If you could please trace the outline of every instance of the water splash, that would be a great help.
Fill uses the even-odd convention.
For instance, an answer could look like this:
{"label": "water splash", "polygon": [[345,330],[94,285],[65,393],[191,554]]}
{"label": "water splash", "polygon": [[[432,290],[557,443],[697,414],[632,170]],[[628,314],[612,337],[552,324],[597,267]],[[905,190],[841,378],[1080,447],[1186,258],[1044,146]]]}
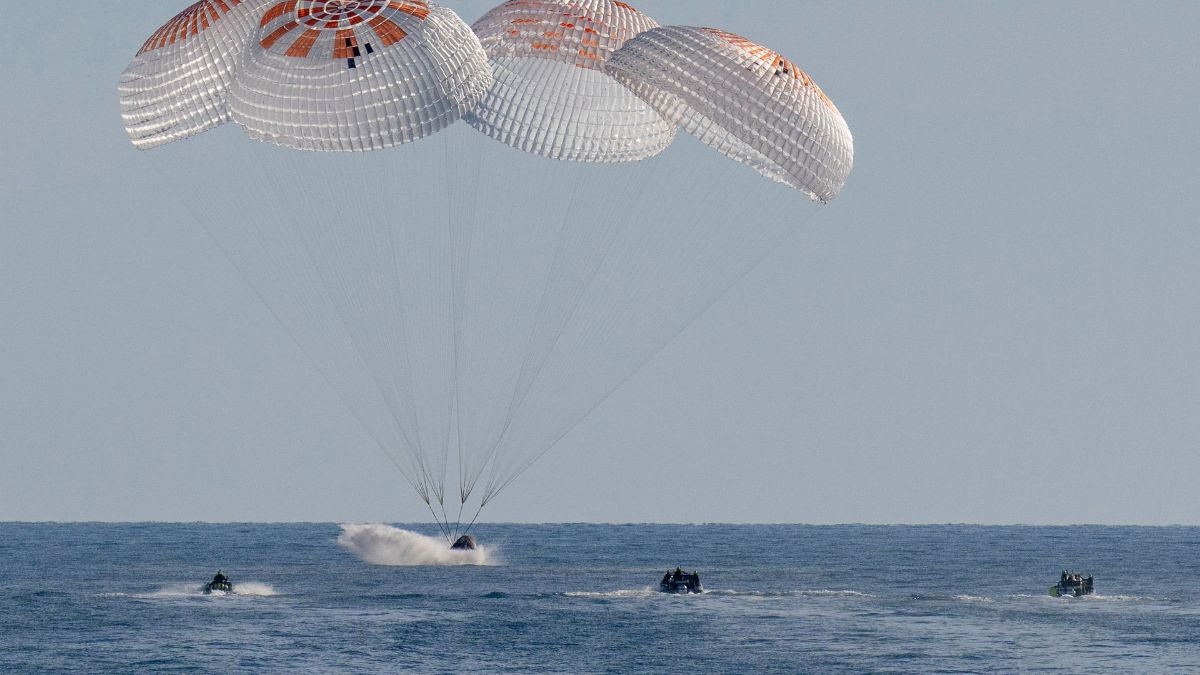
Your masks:
{"label": "water splash", "polygon": [[342,531],[336,542],[369,564],[391,566],[444,566],[467,565],[491,565],[493,551],[481,545],[474,550],[452,550],[444,539],[432,537],[382,524],[341,524]]}
{"label": "water splash", "polygon": [[259,582],[239,582],[235,584],[233,593],[218,591],[208,594],[203,593],[204,584],[182,583],[170,583],[153,591],[142,593],[106,593],[105,597],[129,597],[139,599],[165,599],[195,597],[215,597],[238,596],[269,597],[280,595],[270,584]]}
{"label": "water splash", "polygon": [[234,585],[234,594],[241,596],[251,596],[266,597],[279,595],[271,585],[259,582],[241,582]]}

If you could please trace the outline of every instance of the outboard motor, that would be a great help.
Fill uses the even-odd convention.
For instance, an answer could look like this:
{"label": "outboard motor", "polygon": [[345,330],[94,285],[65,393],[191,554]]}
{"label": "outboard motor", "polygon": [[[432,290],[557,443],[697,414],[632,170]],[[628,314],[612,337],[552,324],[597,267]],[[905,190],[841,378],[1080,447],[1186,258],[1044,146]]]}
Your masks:
{"label": "outboard motor", "polygon": [[456,540],[451,547],[452,550],[476,550],[476,542],[473,536],[469,535],[463,535]]}

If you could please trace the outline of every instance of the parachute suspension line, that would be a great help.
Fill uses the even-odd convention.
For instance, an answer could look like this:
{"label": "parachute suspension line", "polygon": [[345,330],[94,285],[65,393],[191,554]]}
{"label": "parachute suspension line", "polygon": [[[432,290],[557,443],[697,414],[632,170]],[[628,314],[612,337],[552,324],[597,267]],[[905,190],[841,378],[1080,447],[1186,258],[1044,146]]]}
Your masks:
{"label": "parachute suspension line", "polygon": [[[488,140],[461,124],[452,131],[458,131],[458,143],[452,164],[458,167],[467,166],[465,176],[460,174],[458,183],[451,185],[447,182],[447,202],[454,202],[449,193],[451,187],[466,196],[463,213],[451,215],[451,228],[455,233],[451,241],[454,272],[453,319],[454,359],[454,398],[457,439],[460,507],[464,507],[474,488],[473,482],[468,481],[470,459],[466,446],[468,437],[464,427],[463,378],[463,355],[466,313],[471,301],[473,267],[476,263],[474,251],[480,228],[481,175],[512,175],[494,170],[492,159],[500,144]],[[465,147],[478,148],[469,159]],[[471,184],[464,190],[463,180]]]}
{"label": "parachute suspension line", "polygon": [[[652,225],[637,217],[617,218],[617,212],[641,201],[654,180],[663,162],[660,156],[629,165],[619,165],[618,182],[613,194],[620,198],[585,204],[579,207],[595,213],[596,217],[588,221],[591,227],[601,231],[602,237],[597,249],[582,248],[574,252],[575,258],[563,261],[556,257],[555,264],[562,262],[567,269],[583,269],[585,274],[577,280],[574,289],[568,286],[565,294],[561,288],[555,303],[566,307],[556,324],[546,325],[540,321],[535,329],[550,338],[536,356],[531,348],[527,353],[504,427],[493,442],[491,457],[497,457],[505,446],[512,422],[519,413],[529,394],[540,379],[546,364],[556,352],[565,333],[577,316],[582,300],[594,291],[597,281],[613,253],[616,244],[629,228],[645,228]],[[496,482],[503,479],[504,465],[497,462],[492,465],[485,492],[484,504],[492,498]],[[564,356],[576,355],[568,343]],[[602,170],[614,165],[603,165]],[[547,290],[553,283],[553,279],[548,283]],[[568,232],[559,233],[565,237]]]}
{"label": "parachute suspension line", "polygon": [[[401,360],[402,372],[408,374],[407,381],[394,383],[406,394],[408,410],[412,411],[418,441],[417,452],[423,458],[427,444],[422,437],[420,426],[420,416],[415,413],[414,369],[408,325],[403,300],[406,296],[400,277],[401,262],[397,240],[397,230],[402,226],[398,215],[386,219],[387,247],[390,254],[390,264],[386,266],[391,273],[384,293],[392,298],[391,306],[399,329],[392,335],[395,339],[393,346]],[[407,190],[400,203],[412,203],[412,187],[408,181],[395,181],[392,175],[392,161],[382,163],[383,187],[380,194],[390,194],[393,185],[403,186]],[[443,509],[443,519],[445,518],[444,509],[445,460],[443,455],[440,471],[435,468],[430,479],[432,491],[438,503]],[[402,213],[400,209],[388,209],[393,213]]]}
{"label": "parachute suspension line", "polygon": [[246,285],[251,288],[260,302],[267,310],[278,325],[282,327],[292,343],[296,345],[321,376],[326,385],[337,394],[343,405],[370,436],[380,451],[400,473],[415,491],[425,499],[427,498],[425,489],[398,461],[386,448],[385,444],[379,439],[371,428],[363,419],[356,406],[351,404],[340,389],[333,384],[323,368],[319,366],[319,362],[296,336],[289,326],[280,317],[250,281],[247,275],[231,254],[219,241],[203,223],[203,219],[193,216],[194,220],[201,224],[201,228],[222,254]]}
{"label": "parachute suspension line", "polygon": [[466,527],[462,532],[464,537],[468,534],[472,526],[474,525],[482,510],[487,503],[487,499],[481,500],[480,504],[471,520]]}
{"label": "parachute suspension line", "polygon": [[[391,339],[389,344],[382,347],[388,352],[393,352],[399,361],[399,371],[393,373],[392,385],[406,401],[396,404],[409,411],[416,441],[415,448],[423,463],[425,443],[416,411],[412,382],[414,369],[409,344],[408,318],[404,308],[401,282],[399,277],[400,263],[397,251],[397,230],[401,224],[398,216],[372,218],[371,221],[383,223],[386,239],[386,256],[379,266],[383,271],[383,276],[379,281],[382,304],[389,306],[395,330],[384,331],[384,340]],[[391,179],[391,162],[383,162],[380,173],[383,177],[381,195],[393,195],[392,186],[397,183]],[[429,472],[426,468],[431,489],[438,502],[442,503],[444,496],[443,483],[435,479],[437,471]],[[392,208],[393,202],[385,204],[390,214],[401,213],[399,209]]]}
{"label": "parachute suspension line", "polygon": [[438,515],[435,511],[430,503],[426,500],[426,504],[430,511],[443,536],[447,538],[447,541],[453,542],[450,534],[448,522],[444,522],[443,520],[439,520]]}
{"label": "parachute suspension line", "polygon": [[[734,272],[734,276],[712,297],[701,303],[700,307],[677,326],[672,327],[664,339],[659,340],[648,354],[643,357],[614,385],[608,388],[597,401],[540,449],[523,461],[506,477],[500,477],[494,472],[485,489],[482,504],[487,503],[506,488],[588,417],[602,404],[684,332],[755,269],[768,256],[799,230],[812,220],[821,209],[817,208],[770,238],[763,253],[743,262]],[[779,188],[763,180],[761,187],[756,184],[757,189]],[[703,209],[702,213],[711,209]]]}
{"label": "parachute suspension line", "polygon": [[[233,253],[212,230],[207,222],[207,218],[202,218],[190,199],[180,199],[191,217],[239,276],[244,284],[251,289],[261,304],[314,368],[328,387],[336,394],[342,404],[374,442],[379,450],[409,484],[423,499],[427,499],[427,494],[422,485],[388,450],[384,441],[380,439],[371,425],[366,422],[357,406],[351,404],[341,387],[336,386],[319,360],[311,352],[308,347],[297,335],[288,322],[282,318],[272,303],[268,301],[259,286],[252,281],[249,275]],[[174,191],[178,194],[189,194],[176,185]],[[176,175],[171,172],[163,172],[163,175]]]}
{"label": "parachute suspension line", "polygon": [[[557,278],[554,271],[543,288],[536,320],[530,331],[521,368],[516,380],[502,428],[490,445],[486,460],[479,467],[471,485],[480,478],[484,469],[493,464],[513,420],[540,376],[547,361],[553,353],[576,312],[582,299],[586,296],[611,253],[620,233],[635,220],[616,218],[616,211],[624,205],[639,203],[661,164],[657,157],[643,161],[649,166],[648,175],[644,177],[632,167],[623,167],[621,174],[625,181],[616,193],[621,198],[604,201],[604,214],[598,221],[613,224],[612,228],[604,228],[599,250],[586,249],[575,253],[584,260],[568,260],[568,222],[572,215],[570,211],[564,213],[563,222],[559,230],[552,270],[581,268],[585,270],[574,291],[566,297],[566,307],[558,321],[546,326],[545,316],[549,310],[550,292]],[[578,203],[578,196],[584,181],[581,177],[574,182],[570,205],[574,208]],[[539,350],[535,349],[535,342],[544,327],[549,330],[548,343]]]}
{"label": "parachute suspension line", "polygon": [[[388,388],[381,379],[384,374],[372,366],[373,361],[361,335],[347,313],[356,305],[343,306],[346,302],[339,302],[337,292],[342,292],[344,297],[356,297],[347,290],[343,275],[330,279],[327,268],[318,261],[317,251],[326,252],[321,245],[312,241],[305,233],[315,231],[321,220],[321,204],[314,203],[308,190],[304,189],[306,177],[298,170],[299,156],[267,146],[259,146],[266,152],[281,152],[285,160],[282,167],[275,167],[276,172],[268,172],[258,153],[251,153],[263,175],[272,175],[282,169],[289,179],[286,183],[297,195],[283,194],[277,181],[265,181],[277,194],[277,203],[286,203],[290,199],[302,201],[304,215],[296,215],[298,222],[284,221],[279,225],[299,243],[325,298],[329,300],[332,311],[323,314],[323,318],[341,326],[359,360],[365,367],[369,377],[385,405],[387,412],[400,435],[400,443],[414,450],[400,452],[408,461],[409,468],[407,473],[413,476],[411,482],[416,483],[416,491],[423,500],[429,500],[429,491],[433,484],[412,437],[397,411],[395,397],[388,395]],[[352,223],[364,221],[351,207],[351,203],[341,200],[336,206],[338,212],[328,218],[329,222],[341,224],[348,220]],[[301,303],[302,309],[314,323],[319,320],[312,309],[313,302]],[[336,245],[327,247],[333,251],[345,246],[344,237],[335,236],[340,230],[334,229]],[[399,463],[393,454],[385,448],[394,465]],[[346,195],[347,191],[341,190],[337,194]],[[349,212],[350,218],[344,217],[343,212]],[[273,212],[270,216],[273,220],[277,218]]]}
{"label": "parachute suspension line", "polygon": [[465,505],[464,503],[460,503],[458,513],[456,517],[454,532],[453,538],[456,540],[458,536],[458,531],[460,527],[461,523],[463,508]]}
{"label": "parachute suspension line", "polygon": [[[357,330],[347,315],[348,309],[336,300],[339,291],[342,297],[349,299],[356,297],[344,272],[350,265],[335,265],[332,272],[318,262],[315,250],[322,250],[319,245],[301,234],[298,238],[326,294],[330,298],[336,317],[349,337],[354,348],[362,362],[367,365],[373,381],[405,443],[416,450],[408,454],[418,469],[423,487],[419,492],[426,499],[430,488],[434,485],[419,445],[411,436],[404,422],[394,394],[390,396],[379,369],[369,366],[373,362],[361,331]],[[264,181],[276,193],[277,203],[284,203],[297,197],[302,201],[306,221],[313,231],[319,229],[323,205],[315,202],[311,191],[303,189],[305,176],[299,169],[300,158],[311,159],[305,155],[268,147],[264,147],[268,152],[277,152],[284,157],[282,165],[292,173],[288,184],[295,189],[285,195],[276,181]],[[338,236],[343,230],[334,226],[330,231],[337,251],[346,249],[345,236]],[[258,153],[251,153],[264,175],[271,175]],[[330,222],[343,225],[344,221],[330,217]],[[348,205],[343,202],[337,206],[344,208]],[[352,227],[357,223],[350,223],[347,227]],[[366,220],[364,217],[351,220]],[[345,200],[345,194],[338,195]],[[361,300],[361,292],[357,297]]]}
{"label": "parachute suspension line", "polygon": [[[460,511],[467,498],[463,477],[463,468],[465,460],[463,445],[463,425],[461,386],[462,320],[465,305],[470,262],[470,235],[462,232],[463,225],[473,228],[473,221],[462,222],[467,214],[458,214],[452,206],[454,202],[450,193],[451,187],[447,179],[446,185],[447,219],[446,226],[449,233],[451,277],[452,335],[452,369],[453,395],[451,403],[454,411],[453,420],[456,436],[456,449]],[[446,166],[458,165],[460,161],[459,153],[450,151],[449,138],[445,138]],[[473,195],[472,204],[477,200],[477,195]],[[456,520],[456,530],[460,518]]]}
{"label": "parachute suspension line", "polygon": [[[445,223],[439,222],[439,228],[444,228],[450,265],[450,305],[452,333],[449,337],[452,343],[451,361],[448,375],[452,385],[452,394],[445,403],[449,408],[447,422],[461,436],[461,420],[457,420],[458,380],[457,373],[459,357],[458,316],[459,309],[456,237],[456,224],[458,216],[452,191],[461,179],[461,150],[451,146],[456,136],[453,132],[458,125],[453,125],[441,135],[443,159],[446,174],[442,181],[445,207]],[[455,533],[458,528],[463,503],[461,479],[462,449],[460,439],[457,443],[457,464],[459,477],[459,515],[455,521]],[[448,464],[450,427],[446,430],[445,463]]]}
{"label": "parachute suspension line", "polygon": [[[456,315],[458,416],[460,453],[460,496],[464,509],[491,457],[487,451],[494,415],[502,410],[497,399],[506,380],[496,378],[511,364],[516,365],[511,339],[525,320],[525,283],[537,274],[539,261],[532,245],[547,240],[534,236],[545,219],[528,215],[546,210],[542,201],[549,198],[552,205],[559,192],[549,188],[542,176],[545,161],[473,132],[470,138],[478,149],[475,160],[466,163],[493,178],[486,187],[477,178],[472,186],[462,186],[462,192],[474,197],[473,208],[486,203],[490,208],[472,213],[470,237],[463,237],[458,244],[468,265],[462,276],[460,302]],[[494,162],[506,160],[501,171],[493,168]],[[522,246],[506,251],[505,247],[515,243]],[[489,189],[486,199],[480,193],[485,187]],[[507,358],[485,358],[490,353]]]}
{"label": "parachute suspension line", "polygon": [[[514,414],[524,373],[529,362],[533,345],[541,319],[545,312],[551,284],[549,279],[541,290],[537,318],[531,326],[522,363],[521,373],[514,382],[512,394],[501,432],[490,444],[483,460],[472,471],[468,479],[468,494],[473,490],[482,474],[494,459],[500,440],[511,421]],[[564,254],[563,250],[566,245],[564,240],[567,233],[566,226],[571,216],[570,207],[575,203],[582,181],[577,179],[573,185],[568,207],[564,209],[558,231],[552,268],[557,267]]]}

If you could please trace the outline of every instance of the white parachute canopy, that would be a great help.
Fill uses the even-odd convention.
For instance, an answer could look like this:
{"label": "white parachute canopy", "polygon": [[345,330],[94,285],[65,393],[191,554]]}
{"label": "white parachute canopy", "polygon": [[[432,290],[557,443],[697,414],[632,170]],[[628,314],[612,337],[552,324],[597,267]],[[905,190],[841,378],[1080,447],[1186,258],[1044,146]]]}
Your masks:
{"label": "white parachute canopy", "polygon": [[260,28],[230,89],[230,106],[234,118],[252,138],[300,149],[326,151],[360,151],[390,147],[425,137],[453,123],[477,103],[492,84],[491,71],[479,42],[466,24],[453,11],[422,0],[333,2],[326,0],[286,0],[269,7],[261,19]]}
{"label": "white parachute canopy", "polygon": [[[516,151],[451,121],[487,93],[487,63],[477,39],[447,10],[415,0],[357,0],[353,2],[290,0],[263,8],[241,66],[233,71],[231,106],[251,135],[276,144],[254,143],[218,131],[149,154],[169,194],[157,216],[171,223],[183,204],[425,503],[449,538],[585,418],[800,224],[806,200],[728,162],[697,161],[703,146],[689,139],[646,161],[623,161],[661,152],[671,138],[658,110],[600,71],[543,58],[587,79],[541,82],[538,93],[550,95],[558,82],[568,91],[520,121],[532,122]],[[505,7],[550,5],[627,11],[623,3],[530,1]],[[331,151],[375,149],[403,143],[387,152],[296,152],[290,148]],[[589,44],[573,37],[600,55],[616,43]],[[583,83],[603,84],[581,96]],[[641,127],[648,136],[616,132]],[[545,157],[590,161],[552,162]]]}
{"label": "white parachute canopy", "polygon": [[270,0],[200,0],[178,14],[149,37],[120,78],[119,90],[122,115],[127,132],[136,147],[144,149],[192,136],[229,121],[231,117],[226,102],[226,95],[241,57],[258,25],[259,16]]}
{"label": "white parachute canopy", "polygon": [[764,175],[824,201],[832,200],[842,189],[853,165],[853,138],[839,110],[805,72],[777,53],[734,34],[711,28],[670,26],[653,29],[634,38],[612,55],[603,68],[671,121],[728,156],[749,165]]}
{"label": "white parachute canopy", "polygon": [[656,111],[600,69],[611,53],[633,36],[657,26],[657,22],[625,3],[612,0],[511,0],[489,11],[472,25],[489,57],[496,82],[490,91],[466,119],[470,125],[490,137],[524,151],[556,159],[595,162],[621,162],[641,160],[662,152],[674,138],[675,126],[665,121]]}

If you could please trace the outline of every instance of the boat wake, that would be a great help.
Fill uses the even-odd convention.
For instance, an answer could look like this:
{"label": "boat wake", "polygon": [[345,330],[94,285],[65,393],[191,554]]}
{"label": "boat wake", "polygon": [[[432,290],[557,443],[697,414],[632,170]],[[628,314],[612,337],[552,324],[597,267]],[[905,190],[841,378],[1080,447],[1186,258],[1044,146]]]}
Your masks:
{"label": "boat wake", "polygon": [[743,591],[728,589],[706,589],[702,594],[677,594],[663,593],[648,586],[641,589],[628,589],[605,592],[588,592],[580,591],[563,593],[565,597],[588,598],[633,598],[656,597],[721,597],[744,598],[781,598],[796,597],[819,598],[850,597],[874,597],[865,593],[849,590],[831,590],[827,589],[779,591]]}
{"label": "boat wake", "polygon": [[493,551],[484,545],[472,550],[452,550],[444,539],[432,537],[382,524],[341,524],[342,531],[336,542],[369,564],[388,566],[424,566],[493,565]]}
{"label": "boat wake", "polygon": [[235,584],[235,590],[232,594],[218,591],[206,595],[203,591],[204,585],[195,583],[177,583],[169,584],[153,591],[142,593],[107,593],[105,597],[127,597],[139,599],[166,599],[196,597],[207,598],[230,596],[269,597],[280,595],[270,584],[258,582],[240,582]]}
{"label": "boat wake", "polygon": [[1016,594],[1008,597],[1014,600],[1025,600],[1034,599],[1040,601],[1048,600],[1053,601],[1094,602],[1160,602],[1168,599],[1155,597],[1124,595],[1105,595],[1093,593],[1084,596],[1074,597],[1069,596],[1055,597],[1047,595],[1023,594]]}
{"label": "boat wake", "polygon": [[739,597],[772,598],[798,597],[819,598],[862,597],[873,597],[869,594],[846,589],[837,590],[829,589],[794,590],[772,591],[760,591],[754,590],[746,591],[727,589],[712,589],[704,591],[708,595]]}
{"label": "boat wake", "polygon": [[265,583],[255,582],[237,582],[234,587],[234,595],[243,596],[269,597],[279,595],[271,585]]}
{"label": "boat wake", "polygon": [[640,589],[628,589],[604,592],[596,592],[576,591],[563,593],[564,597],[597,599],[616,598],[641,598],[654,597],[660,595],[664,595],[647,586]]}

